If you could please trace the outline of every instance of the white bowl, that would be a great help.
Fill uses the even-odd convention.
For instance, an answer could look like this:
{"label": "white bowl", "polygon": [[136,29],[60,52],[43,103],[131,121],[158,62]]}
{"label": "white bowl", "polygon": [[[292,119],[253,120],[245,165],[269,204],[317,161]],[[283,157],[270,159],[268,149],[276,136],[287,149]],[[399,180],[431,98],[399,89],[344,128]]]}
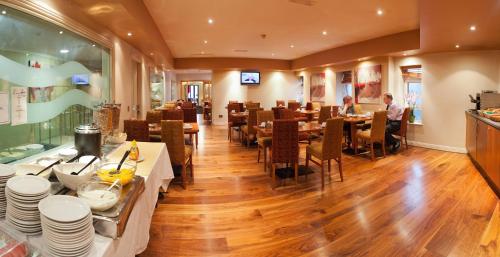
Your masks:
{"label": "white bowl", "polygon": [[[14,166],[16,171],[16,175],[19,176],[26,175],[30,173],[36,174],[45,168],[47,166],[45,166],[38,164],[18,164]],[[47,179],[49,178],[52,172],[52,168],[50,168],[39,175],[37,176]]]}
{"label": "white bowl", "polygon": [[93,169],[92,165],[91,165],[77,175],[71,175],[71,172],[77,172],[81,170],[86,164],[82,163],[68,163],[64,164],[60,164],[54,167],[54,172],[61,183],[66,187],[72,190],[76,190],[80,184],[87,182],[92,177],[93,173]]}
{"label": "white bowl", "polygon": [[109,136],[107,139],[108,143],[113,144],[121,144],[125,142],[127,138],[127,134],[125,133],[120,133],[117,135]]}

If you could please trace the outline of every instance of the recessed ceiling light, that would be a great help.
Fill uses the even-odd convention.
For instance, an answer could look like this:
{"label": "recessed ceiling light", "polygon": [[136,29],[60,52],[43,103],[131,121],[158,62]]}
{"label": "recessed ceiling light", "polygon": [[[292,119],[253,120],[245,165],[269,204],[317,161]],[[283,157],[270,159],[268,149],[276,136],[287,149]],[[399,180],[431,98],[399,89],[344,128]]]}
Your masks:
{"label": "recessed ceiling light", "polygon": [[93,44],[92,43],[92,47],[95,47],[97,45]]}
{"label": "recessed ceiling light", "polygon": [[153,56],[155,54],[151,52],[150,55]]}
{"label": "recessed ceiling light", "polygon": [[475,25],[471,25],[469,29],[471,30],[469,31],[476,31],[476,26]]}
{"label": "recessed ceiling light", "polygon": [[407,53],[403,53],[403,56],[407,56]]}
{"label": "recessed ceiling light", "polygon": [[290,48],[294,48],[295,47],[292,43],[290,46]]}
{"label": "recessed ceiling light", "polygon": [[128,37],[129,35],[129,37],[133,35],[132,32],[128,32],[127,35]]}
{"label": "recessed ceiling light", "polygon": [[325,30],[326,31],[322,31],[322,35],[327,35],[327,31]]}
{"label": "recessed ceiling light", "polygon": [[208,21],[209,24],[213,24],[214,22],[215,21],[211,18],[209,18]]}
{"label": "recessed ceiling light", "polygon": [[360,59],[359,57],[358,61],[362,61],[361,57]]}
{"label": "recessed ceiling light", "polygon": [[201,51],[202,56],[204,54],[206,53],[203,51]]}
{"label": "recessed ceiling light", "polygon": [[381,9],[377,9],[377,15],[382,16],[384,13],[385,12]]}
{"label": "recessed ceiling light", "polygon": [[69,53],[69,50],[67,49],[62,49],[61,48],[60,53],[64,54]]}
{"label": "recessed ceiling light", "polygon": [[6,10],[2,10],[1,14],[2,13],[4,15],[7,13]]}
{"label": "recessed ceiling light", "polygon": [[209,42],[206,40],[204,40],[203,43],[206,44]]}
{"label": "recessed ceiling light", "polygon": [[63,34],[64,32],[63,31],[59,31],[59,34]]}
{"label": "recessed ceiling light", "polygon": [[455,48],[459,49],[457,48],[460,48],[460,46],[461,45],[457,44],[456,43]]}
{"label": "recessed ceiling light", "polygon": [[275,53],[271,53],[272,56],[275,56]]}

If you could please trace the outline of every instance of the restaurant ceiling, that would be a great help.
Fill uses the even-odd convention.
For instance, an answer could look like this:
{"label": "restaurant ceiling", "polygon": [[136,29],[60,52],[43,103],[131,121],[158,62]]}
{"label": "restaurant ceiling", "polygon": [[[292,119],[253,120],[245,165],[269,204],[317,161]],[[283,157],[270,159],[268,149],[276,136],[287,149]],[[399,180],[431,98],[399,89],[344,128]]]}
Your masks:
{"label": "restaurant ceiling", "polygon": [[[175,58],[202,57],[237,57],[282,59],[289,60],[328,49],[419,28],[418,0],[394,0],[376,1],[354,0],[350,1],[340,0],[293,1],[285,0],[174,0],[164,1],[154,0],[143,0]],[[376,13],[382,9],[382,16]],[[208,19],[212,19],[213,23],[209,24]]]}

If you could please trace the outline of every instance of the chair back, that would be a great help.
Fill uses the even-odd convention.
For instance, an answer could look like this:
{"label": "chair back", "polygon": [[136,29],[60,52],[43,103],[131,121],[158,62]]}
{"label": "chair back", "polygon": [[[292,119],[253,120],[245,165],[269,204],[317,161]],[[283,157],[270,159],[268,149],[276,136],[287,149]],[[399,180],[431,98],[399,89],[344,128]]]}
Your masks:
{"label": "chair back", "polygon": [[194,108],[194,104],[192,102],[186,101],[187,102],[183,102],[181,106],[183,109],[186,108]]}
{"label": "chair back", "polygon": [[321,124],[331,118],[331,106],[322,106],[320,109],[319,117],[318,119],[318,123]]}
{"label": "chair back", "polygon": [[324,159],[331,159],[340,157],[342,152],[343,126],[344,122],[343,118],[337,117],[326,120],[326,126],[322,143],[322,153]]}
{"label": "chair back", "polygon": [[298,121],[292,120],[276,120],[273,122],[272,147],[272,163],[298,163],[299,150],[298,139],[299,139],[298,132]]}
{"label": "chair back", "polygon": [[406,107],[403,112],[402,118],[401,121],[401,127],[400,125],[399,135],[402,136],[406,135],[408,124],[410,109],[410,107]]}
{"label": "chair back", "polygon": [[288,109],[295,111],[295,110],[300,109],[301,106],[300,103],[296,102],[288,102]]}
{"label": "chair back", "polygon": [[252,134],[255,135],[256,133],[256,131],[254,127],[255,126],[257,125],[257,112],[262,110],[263,109],[252,108],[250,109],[248,109],[248,117],[247,122],[248,130],[248,134]]}
{"label": "chair back", "polygon": [[162,119],[162,113],[161,111],[149,110],[151,111],[147,111],[146,116],[146,120],[148,124],[160,124],[160,123]]}
{"label": "chair back", "polygon": [[307,102],[306,105],[306,110],[313,110],[313,106],[311,102]]}
{"label": "chair back", "polygon": [[168,102],[164,104],[163,108],[166,109],[175,109],[176,107],[176,103],[174,102]]}
{"label": "chair back", "polygon": [[197,123],[197,109],[195,108],[185,108],[181,111],[183,111],[183,121],[186,123]]}
{"label": "chair back", "polygon": [[332,117],[335,117],[339,116],[339,111],[340,107],[338,106],[332,106],[332,113],[331,111]]}
{"label": "chair back", "polygon": [[[274,122],[274,115],[273,111],[268,111],[270,110],[264,111],[265,110],[261,110],[257,111],[257,125],[259,125],[263,122],[267,122],[272,121]],[[260,134],[256,135],[259,136],[260,136]]]}
{"label": "chair back", "polygon": [[179,109],[176,109],[172,110],[162,110],[162,120],[181,120],[181,122],[184,118],[183,110]]}
{"label": "chair back", "polygon": [[260,107],[260,103],[251,102],[247,102],[246,105],[246,109],[259,109]]}
{"label": "chair back", "polygon": [[272,107],[272,110],[274,115],[274,119],[278,119],[282,118],[280,116],[280,109],[284,109],[283,108],[277,107]]}
{"label": "chair back", "polygon": [[312,109],[315,110],[320,110],[321,106],[321,102],[312,102]]}
{"label": "chair back", "polygon": [[387,117],[387,111],[378,111],[374,113],[373,119],[371,127],[371,139],[375,141],[381,141],[383,140],[385,136],[385,132]]}
{"label": "chair back", "polygon": [[161,140],[166,144],[170,159],[172,165],[183,165],[185,156],[185,147],[184,136],[183,121],[181,120],[162,120],[161,125]]}
{"label": "chair back", "polygon": [[283,100],[276,100],[276,107],[280,107],[280,106],[284,107],[285,105],[285,101]]}
{"label": "chair back", "polygon": [[280,110],[279,108],[279,118],[282,119],[286,119],[290,120],[295,118],[295,111],[290,109],[281,108]]}
{"label": "chair back", "polygon": [[235,123],[240,122],[240,120],[239,118],[235,118],[230,115],[233,111],[234,109],[234,112],[239,112],[241,111],[239,103],[235,102],[237,103],[229,103],[227,107],[228,113],[228,122],[232,122]]}
{"label": "chair back", "polygon": [[238,103],[238,101],[236,100],[231,100],[230,99],[229,104],[235,103]]}
{"label": "chair back", "polygon": [[357,114],[361,114],[363,113],[362,106],[359,104],[355,104],[353,105],[354,111],[354,113]]}
{"label": "chair back", "polygon": [[148,122],[145,120],[124,120],[124,131],[127,135],[127,141],[131,141],[134,140],[142,142],[148,142],[150,141],[149,136],[149,129]]}

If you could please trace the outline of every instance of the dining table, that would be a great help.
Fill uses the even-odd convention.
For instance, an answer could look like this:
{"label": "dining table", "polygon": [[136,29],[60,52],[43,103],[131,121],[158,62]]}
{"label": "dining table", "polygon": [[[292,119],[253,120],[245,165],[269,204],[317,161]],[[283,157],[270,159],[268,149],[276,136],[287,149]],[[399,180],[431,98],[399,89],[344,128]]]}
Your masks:
{"label": "dining table", "polygon": [[[190,140],[193,144],[193,135],[194,137],[194,145],[197,150],[198,146],[198,141],[199,127],[198,123],[192,122],[194,123],[184,123],[184,133],[185,135],[189,135]],[[150,125],[149,130],[150,136],[156,136],[161,135],[161,125],[159,124],[154,124]]]}
{"label": "dining table", "polygon": [[357,127],[358,124],[368,121],[372,120],[374,118],[370,115],[354,115],[352,116],[347,116],[343,117],[344,119],[344,123],[348,123],[349,125],[352,144],[352,149],[354,150],[354,154],[357,154],[358,152]]}
{"label": "dining table", "polygon": [[246,111],[242,112],[231,112],[230,115],[232,118],[237,118],[244,119],[248,118],[249,113],[247,112],[249,111]]}
{"label": "dining table", "polygon": [[[325,128],[320,124],[316,123],[312,123],[308,122],[310,123],[299,124],[298,128],[298,132],[301,133],[313,133],[320,132]],[[272,136],[273,132],[273,130],[272,126],[269,126],[263,127],[259,125],[255,125],[254,127],[261,135],[266,136]]]}
{"label": "dining table", "polygon": [[312,121],[313,120],[315,115],[319,113],[319,110],[312,110],[300,109],[295,112],[302,114],[303,114],[307,117],[308,121]]}

